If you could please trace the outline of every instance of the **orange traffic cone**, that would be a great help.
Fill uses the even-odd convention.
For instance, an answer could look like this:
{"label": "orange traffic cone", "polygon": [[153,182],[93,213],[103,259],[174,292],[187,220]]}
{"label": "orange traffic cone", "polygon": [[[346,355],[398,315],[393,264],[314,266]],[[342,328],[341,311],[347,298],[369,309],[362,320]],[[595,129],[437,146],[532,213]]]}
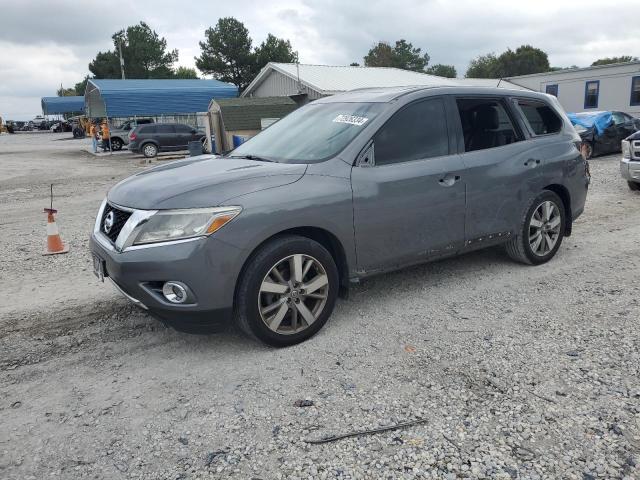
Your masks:
{"label": "orange traffic cone", "polygon": [[49,209],[45,208],[44,212],[48,214],[47,227],[47,249],[42,255],[46,255],[63,254],[69,252],[69,247],[63,244],[55,220],[54,215],[58,211],[49,207]]}

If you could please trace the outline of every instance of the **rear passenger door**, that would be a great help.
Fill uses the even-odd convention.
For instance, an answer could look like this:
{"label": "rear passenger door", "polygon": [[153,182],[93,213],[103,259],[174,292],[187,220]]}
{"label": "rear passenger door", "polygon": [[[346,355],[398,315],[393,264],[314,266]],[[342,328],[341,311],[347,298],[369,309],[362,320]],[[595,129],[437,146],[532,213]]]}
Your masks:
{"label": "rear passenger door", "polygon": [[171,124],[159,124],[155,126],[156,132],[156,137],[161,150],[175,150],[177,142],[176,135],[175,126]]}
{"label": "rear passenger door", "polygon": [[179,145],[179,148],[184,149],[188,149],[188,144],[193,138],[192,130],[194,130],[191,126],[185,125],[180,124],[175,126],[176,130],[177,137]]}
{"label": "rear passenger door", "polygon": [[462,247],[464,235],[465,195],[463,165],[458,155],[452,154],[444,98],[434,97],[414,102],[401,108],[378,130],[352,170],[352,183],[355,233],[357,249],[358,268],[367,273],[396,267],[426,259],[454,253]]}
{"label": "rear passenger door", "polygon": [[545,155],[534,145],[526,143],[522,125],[518,120],[515,110],[510,107],[507,99],[499,97],[480,96],[466,97],[455,97],[450,105],[455,111],[459,156],[466,168],[465,173],[467,203],[465,233],[465,245],[470,248],[483,246],[501,242],[503,238],[516,233],[525,204],[540,191],[540,172]]}

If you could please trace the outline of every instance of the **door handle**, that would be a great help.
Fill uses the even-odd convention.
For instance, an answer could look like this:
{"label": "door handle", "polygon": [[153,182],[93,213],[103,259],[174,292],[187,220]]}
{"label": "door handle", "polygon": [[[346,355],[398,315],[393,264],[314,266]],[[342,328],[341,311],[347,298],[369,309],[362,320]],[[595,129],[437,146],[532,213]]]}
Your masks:
{"label": "door handle", "polygon": [[449,187],[453,185],[461,179],[461,175],[456,175],[446,174],[445,176],[439,179],[439,184],[442,186]]}
{"label": "door handle", "polygon": [[524,166],[530,167],[528,166],[534,167],[540,164],[541,162],[541,160],[539,159],[535,159],[531,158],[524,162]]}

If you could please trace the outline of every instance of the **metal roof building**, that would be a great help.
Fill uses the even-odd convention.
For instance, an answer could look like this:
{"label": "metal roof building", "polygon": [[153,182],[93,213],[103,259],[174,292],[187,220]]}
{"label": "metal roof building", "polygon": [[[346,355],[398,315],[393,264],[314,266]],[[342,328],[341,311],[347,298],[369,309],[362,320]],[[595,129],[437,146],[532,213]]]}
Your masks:
{"label": "metal roof building", "polygon": [[89,79],[84,98],[88,117],[127,117],[145,115],[187,114],[207,111],[210,101],[214,98],[229,98],[238,96],[238,88],[234,85],[215,80],[195,79],[135,79],[128,80],[106,79]]}
{"label": "metal roof building", "polygon": [[63,114],[65,113],[84,112],[84,96],[64,96],[60,97],[56,96],[57,97],[42,97],[41,102],[42,110],[44,115]]}
{"label": "metal roof building", "polygon": [[[367,67],[312,65],[289,63],[268,63],[244,91],[241,96],[250,97],[293,96],[299,103],[350,90],[361,88],[407,86],[441,86],[452,85],[495,86],[499,83],[497,79],[457,79],[447,78],[411,71],[388,67]],[[499,86],[504,88],[523,88],[503,80]]]}

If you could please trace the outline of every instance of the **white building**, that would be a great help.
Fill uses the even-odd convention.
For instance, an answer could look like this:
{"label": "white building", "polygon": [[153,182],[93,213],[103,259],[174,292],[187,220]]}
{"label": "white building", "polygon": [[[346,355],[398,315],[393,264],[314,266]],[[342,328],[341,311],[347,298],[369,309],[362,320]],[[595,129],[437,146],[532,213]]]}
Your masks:
{"label": "white building", "polygon": [[512,77],[508,78],[509,82],[534,90],[545,92],[556,96],[567,112],[577,112],[603,110],[616,110],[625,112],[635,116],[640,116],[640,62],[631,62],[549,72]]}
{"label": "white building", "polygon": [[366,67],[313,65],[289,63],[268,63],[244,91],[241,97],[261,97],[290,96],[300,104],[322,97],[354,89],[373,87],[420,86],[465,85],[488,86],[499,86],[504,88],[527,89],[504,80],[492,79],[450,79],[417,72],[387,67]]}

